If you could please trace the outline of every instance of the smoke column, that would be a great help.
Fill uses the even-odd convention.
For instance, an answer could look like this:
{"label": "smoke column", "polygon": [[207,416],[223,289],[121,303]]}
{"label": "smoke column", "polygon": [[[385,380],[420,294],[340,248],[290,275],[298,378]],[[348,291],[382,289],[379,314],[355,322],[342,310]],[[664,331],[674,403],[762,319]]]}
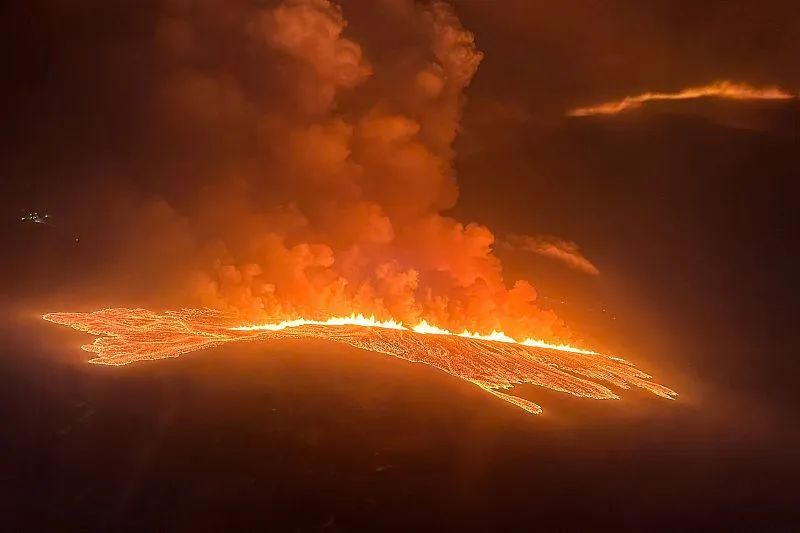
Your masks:
{"label": "smoke column", "polygon": [[514,335],[565,341],[573,336],[561,319],[536,304],[537,292],[527,280],[508,280],[494,251],[495,235],[481,223],[460,221],[444,214],[458,199],[453,149],[467,89],[483,58],[472,33],[463,27],[450,5],[440,2],[425,4],[402,0],[369,4],[391,39],[358,41],[339,6],[327,0],[287,0],[274,7],[261,7],[259,3],[209,0],[200,4],[165,1],[151,44],[155,57],[150,153],[142,154],[146,172],[161,193],[146,200],[131,226],[120,231],[121,249],[113,269],[125,269],[132,278],[145,278],[155,294],[176,294],[172,302],[235,312],[257,319],[337,316],[357,312],[416,325],[421,319],[452,330],[505,331]]}

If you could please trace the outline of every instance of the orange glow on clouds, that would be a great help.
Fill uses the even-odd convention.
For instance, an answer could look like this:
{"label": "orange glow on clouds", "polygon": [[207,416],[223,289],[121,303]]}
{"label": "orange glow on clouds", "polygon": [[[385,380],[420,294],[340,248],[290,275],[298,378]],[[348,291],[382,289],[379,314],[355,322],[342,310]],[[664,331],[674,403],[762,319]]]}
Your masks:
{"label": "orange glow on clouds", "polygon": [[775,87],[758,88],[746,83],[727,81],[718,81],[708,85],[684,89],[675,93],[650,92],[635,96],[629,96],[617,101],[611,101],[592,106],[577,108],[569,111],[568,116],[575,116],[613,115],[631,109],[637,108],[650,101],[683,100],[712,97],[735,100],[786,100],[796,98],[796,95]]}
{"label": "orange glow on clouds", "polygon": [[161,359],[239,341],[257,341],[281,338],[319,338],[350,345],[368,351],[386,354],[409,361],[427,364],[478,386],[483,390],[532,414],[541,414],[541,407],[531,401],[501,392],[518,384],[532,384],[580,397],[596,399],[619,399],[606,383],[626,390],[634,385],[668,400],[678,395],[669,388],[649,381],[650,376],[623,359],[566,345],[557,345],[528,338],[520,342],[497,330],[487,335],[466,331],[456,334],[423,321],[410,328],[394,320],[383,321],[355,314],[323,320],[314,320],[301,318],[266,324],[241,325],[237,316],[206,309],[187,309],[157,313],[143,309],[116,308],[86,313],[52,313],[44,315],[43,319],[99,336],[82,348],[97,355],[91,362],[96,364],[123,365],[138,361]]}

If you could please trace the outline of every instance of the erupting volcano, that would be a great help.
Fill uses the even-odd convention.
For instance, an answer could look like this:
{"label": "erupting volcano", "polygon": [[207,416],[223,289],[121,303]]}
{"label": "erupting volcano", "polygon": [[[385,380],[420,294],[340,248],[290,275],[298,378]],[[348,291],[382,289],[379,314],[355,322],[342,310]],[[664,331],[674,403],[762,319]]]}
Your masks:
{"label": "erupting volcano", "polygon": [[[134,224],[113,232],[123,247],[113,265],[125,265],[125,277],[145,284],[144,292],[177,294],[169,306],[201,309],[156,313],[140,309],[108,309],[91,313],[50,313],[45,319],[101,336],[84,349],[98,354],[93,363],[121,365],[144,359],[159,359],[236,341],[292,337],[319,337],[429,365],[473,383],[492,394],[535,414],[541,409],[529,401],[498,391],[527,382],[582,397],[601,399],[618,397],[600,381],[622,388],[637,386],[668,399],[676,395],[621,359],[569,345],[577,339],[566,322],[540,301],[535,286],[525,279],[509,279],[496,249],[523,262],[519,252],[531,252],[593,278],[601,274],[573,241],[520,233],[498,238],[486,225],[458,220],[452,215],[458,197],[454,142],[459,131],[465,92],[483,59],[472,33],[463,27],[450,4],[401,2],[374,7],[389,10],[397,38],[363,44],[344,34],[348,25],[341,8],[328,0],[286,0],[277,6],[219,3],[220,14],[168,3],[153,46],[159,51],[158,85],[153,89],[153,132],[165,132],[164,144],[142,159],[156,182],[177,185],[149,198]],[[228,49],[247,51],[232,58],[213,46],[217,38]],[[355,310],[387,321],[349,314]]]}
{"label": "erupting volcano", "polygon": [[53,313],[43,316],[46,320],[100,336],[82,349],[98,354],[91,362],[110,365],[123,365],[137,361],[175,357],[190,352],[238,341],[261,341],[283,337],[294,338],[321,338],[350,345],[368,351],[386,354],[413,362],[427,364],[476,385],[495,396],[533,414],[540,414],[543,409],[531,401],[499,391],[525,382],[580,397],[596,399],[618,399],[617,395],[599,381],[625,389],[635,386],[671,400],[677,393],[661,385],[648,381],[649,375],[635,368],[625,360],[566,345],[555,345],[531,339],[519,341],[499,332],[483,335],[467,331],[456,334],[423,322],[411,329],[394,320],[382,321],[360,315],[317,320],[300,319],[259,325],[236,325],[237,317],[205,309],[170,311],[159,314],[143,309],[107,309],[90,313]]}
{"label": "erupting volcano", "polygon": [[794,249],[800,157],[800,0],[560,0],[20,0],[5,3],[4,114],[0,159],[0,460],[2,524],[6,531],[366,532],[643,531],[799,531],[800,444],[796,286],[800,256]]}

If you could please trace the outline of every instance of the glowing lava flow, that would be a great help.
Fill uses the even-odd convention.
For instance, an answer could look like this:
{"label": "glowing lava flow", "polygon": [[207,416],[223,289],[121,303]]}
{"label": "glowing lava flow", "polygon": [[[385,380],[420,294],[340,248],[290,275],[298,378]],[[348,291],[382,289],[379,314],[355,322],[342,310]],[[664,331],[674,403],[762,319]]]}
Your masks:
{"label": "glowing lava flow", "polygon": [[411,328],[392,320],[387,321],[356,315],[318,320],[298,319],[259,325],[240,325],[238,317],[206,309],[188,309],[158,313],[142,309],[117,308],[85,313],[53,313],[44,315],[43,319],[99,336],[92,343],[81,347],[98,355],[91,363],[114,365],[171,357],[236,341],[251,341],[281,338],[320,338],[342,343],[366,350],[390,355],[413,362],[424,363],[475,384],[485,391],[533,414],[541,414],[541,408],[531,401],[501,392],[518,384],[528,383],[581,397],[597,399],[618,399],[617,395],[600,381],[626,390],[635,385],[661,397],[673,399],[675,392],[649,380],[649,375],[635,368],[625,360],[566,345],[553,345],[533,339],[518,341],[500,332],[484,335],[467,331],[457,334],[423,322]]}
{"label": "glowing lava flow", "polygon": [[784,100],[793,99],[798,96],[774,87],[764,88],[757,88],[745,83],[740,83],[728,81],[719,81],[708,85],[689,88],[673,93],[650,92],[635,96],[626,97],[621,100],[607,102],[592,106],[573,109],[568,112],[568,116],[580,116],[609,115],[616,114],[629,109],[637,108],[650,101],[667,100],[683,100],[707,97],[714,97],[737,100]]}
{"label": "glowing lava flow", "polygon": [[[299,327],[307,325],[332,326],[342,326],[347,325],[400,330],[410,330],[399,322],[393,320],[383,321],[377,320],[374,316],[366,317],[362,314],[354,314],[348,316],[332,317],[323,321],[312,320],[301,318],[268,324],[233,327],[232,331],[279,331],[289,328]],[[424,320],[409,329],[420,334],[455,335],[460,337],[525,345],[584,354],[598,354],[598,352],[578,348],[565,344],[551,344],[544,341],[528,338],[523,341],[519,341],[501,332],[493,331],[488,335],[472,332],[466,329],[460,333],[454,333],[448,330],[434,326]]]}

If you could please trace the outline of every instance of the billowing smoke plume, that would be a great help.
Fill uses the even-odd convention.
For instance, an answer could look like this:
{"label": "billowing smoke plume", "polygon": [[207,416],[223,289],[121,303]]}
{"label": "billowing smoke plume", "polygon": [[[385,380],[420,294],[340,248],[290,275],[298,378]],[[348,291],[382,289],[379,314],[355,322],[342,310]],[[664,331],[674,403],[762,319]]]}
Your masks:
{"label": "billowing smoke plume", "polygon": [[151,178],[182,187],[149,206],[146,221],[137,225],[138,240],[127,242],[134,255],[150,248],[168,271],[174,263],[192,275],[168,275],[172,283],[181,278],[187,291],[203,305],[260,316],[319,316],[360,312],[416,324],[420,318],[447,328],[487,331],[499,327],[512,334],[557,339],[570,337],[565,325],[551,312],[539,309],[531,283],[504,279],[501,263],[493,252],[495,236],[481,224],[460,222],[444,214],[457,200],[453,147],[465,98],[464,94],[482,59],[471,32],[463,28],[451,7],[445,3],[419,4],[411,0],[377,3],[371,8],[386,10],[384,41],[360,42],[339,6],[327,0],[289,0],[265,8],[258,2],[211,0],[195,2],[167,1],[153,37],[158,62],[157,117],[152,129],[161,146],[159,170]]}

